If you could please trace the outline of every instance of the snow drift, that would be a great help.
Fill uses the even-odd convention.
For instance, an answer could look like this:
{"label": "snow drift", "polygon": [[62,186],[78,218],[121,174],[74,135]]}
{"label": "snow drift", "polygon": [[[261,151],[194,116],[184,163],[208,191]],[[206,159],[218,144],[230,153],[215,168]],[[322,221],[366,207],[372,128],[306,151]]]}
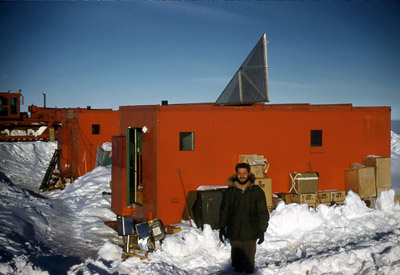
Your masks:
{"label": "snow drift", "polygon": [[[0,187],[0,273],[9,274],[176,274],[223,274],[232,272],[230,265],[230,242],[220,243],[217,232],[206,225],[203,231],[190,226],[185,221],[178,224],[183,230],[166,238],[160,249],[149,254],[150,261],[135,258],[121,259],[122,248],[119,244],[116,232],[104,225],[104,220],[115,220],[115,215],[110,210],[110,197],[101,195],[103,191],[109,191],[111,167],[98,167],[69,185],[65,189],[39,195],[20,187],[26,185],[34,185],[33,190],[38,186],[55,146],[50,143],[35,142],[20,144],[0,144],[2,183]],[[272,213],[268,229],[265,235],[265,242],[257,246],[256,261],[256,274],[348,274],[400,274],[400,205],[392,199],[399,188],[400,136],[392,132],[392,190],[382,192],[376,201],[374,208],[368,208],[354,192],[348,192],[344,205],[332,206],[320,205],[316,210],[305,205],[280,203]]]}

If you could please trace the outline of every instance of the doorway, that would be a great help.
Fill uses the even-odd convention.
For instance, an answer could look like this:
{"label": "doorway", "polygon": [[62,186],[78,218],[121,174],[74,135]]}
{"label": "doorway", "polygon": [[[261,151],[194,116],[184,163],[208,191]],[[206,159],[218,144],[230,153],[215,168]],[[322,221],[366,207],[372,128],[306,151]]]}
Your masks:
{"label": "doorway", "polygon": [[142,205],[143,182],[142,161],[142,154],[143,156],[142,147],[142,128],[128,128],[127,131],[127,204],[128,206],[133,203],[137,204]]}

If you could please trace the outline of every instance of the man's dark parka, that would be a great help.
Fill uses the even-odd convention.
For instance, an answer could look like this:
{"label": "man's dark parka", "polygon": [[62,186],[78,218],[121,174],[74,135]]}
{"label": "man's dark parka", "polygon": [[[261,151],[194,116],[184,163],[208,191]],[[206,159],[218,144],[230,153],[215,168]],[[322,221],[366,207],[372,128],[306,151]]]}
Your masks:
{"label": "man's dark parka", "polygon": [[224,229],[227,225],[227,237],[232,240],[246,241],[251,240],[255,240],[263,236],[267,228],[269,219],[269,215],[266,203],[265,195],[262,189],[258,186],[254,184],[254,175],[251,174],[249,183],[245,190],[240,189],[238,180],[233,176],[228,179],[228,189],[225,191],[223,200],[221,205],[219,227]]}

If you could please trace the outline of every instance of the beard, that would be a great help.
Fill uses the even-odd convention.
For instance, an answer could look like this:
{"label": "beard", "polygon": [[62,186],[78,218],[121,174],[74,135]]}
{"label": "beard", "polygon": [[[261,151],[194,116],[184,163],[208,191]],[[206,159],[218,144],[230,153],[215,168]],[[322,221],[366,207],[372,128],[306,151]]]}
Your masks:
{"label": "beard", "polygon": [[248,176],[245,180],[245,181],[240,180],[242,179],[237,178],[237,179],[239,183],[239,184],[243,185],[247,183],[249,181],[249,177]]}

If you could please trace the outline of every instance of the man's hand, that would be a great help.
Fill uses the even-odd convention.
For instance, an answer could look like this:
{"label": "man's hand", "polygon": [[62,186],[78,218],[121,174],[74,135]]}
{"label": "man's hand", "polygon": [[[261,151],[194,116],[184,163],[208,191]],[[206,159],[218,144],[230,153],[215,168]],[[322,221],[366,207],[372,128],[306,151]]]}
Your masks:
{"label": "man's hand", "polygon": [[257,241],[258,245],[259,245],[263,243],[264,241],[264,235],[265,234],[261,233],[258,238],[258,243]]}
{"label": "man's hand", "polygon": [[224,243],[224,239],[226,238],[225,228],[220,228],[219,233],[219,238],[222,243]]}

